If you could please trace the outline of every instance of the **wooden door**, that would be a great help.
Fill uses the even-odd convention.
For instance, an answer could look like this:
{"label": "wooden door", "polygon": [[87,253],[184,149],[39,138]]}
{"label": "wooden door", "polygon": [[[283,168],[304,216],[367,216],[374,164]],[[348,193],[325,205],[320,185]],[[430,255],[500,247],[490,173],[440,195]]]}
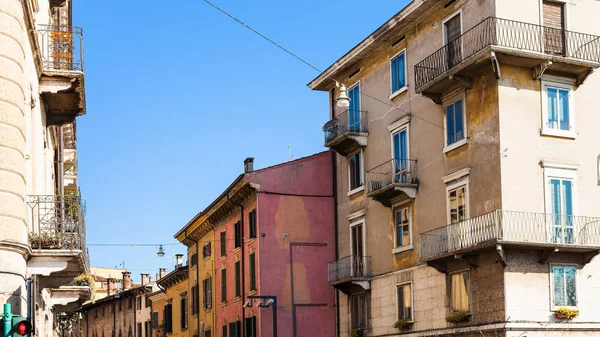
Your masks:
{"label": "wooden door", "polygon": [[543,13],[544,53],[555,55],[565,55],[565,7],[564,3],[544,0],[542,9]]}

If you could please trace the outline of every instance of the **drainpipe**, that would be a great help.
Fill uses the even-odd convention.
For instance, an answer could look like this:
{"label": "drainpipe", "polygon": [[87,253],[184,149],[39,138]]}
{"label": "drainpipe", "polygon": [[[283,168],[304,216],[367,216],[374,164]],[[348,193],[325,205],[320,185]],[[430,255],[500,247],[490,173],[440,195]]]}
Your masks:
{"label": "drainpipe", "polygon": [[[332,175],[334,207],[334,228],[335,232],[334,239],[335,247],[334,249],[336,262],[339,258],[338,247],[339,247],[338,232],[338,212],[337,181],[337,169],[336,154],[332,151],[332,167],[333,173]],[[340,307],[339,290],[335,289],[336,315],[336,336],[340,337]]]}
{"label": "drainpipe", "polygon": [[63,126],[58,124],[58,135],[57,158],[57,174],[56,179],[60,197],[60,214],[61,220],[59,223],[61,235],[61,242],[65,235],[65,230],[64,226],[65,216],[65,209],[64,186],[64,139]]}
{"label": "drainpipe", "polygon": [[[116,302],[113,302],[113,336],[111,337],[117,337],[116,332]],[[118,298],[117,300],[119,300]]]}
{"label": "drainpipe", "polygon": [[[241,262],[240,260],[241,268],[240,282],[241,284],[241,304],[243,305],[245,302],[245,248],[245,243],[243,242],[244,234],[244,209],[243,205],[234,201],[230,199],[229,192],[227,192],[227,200],[233,204],[239,207],[241,212],[240,219],[241,224],[240,225],[241,229],[240,230],[242,239],[240,253],[241,251]],[[242,334],[245,330],[245,311],[242,306],[241,315],[241,328]]]}
{"label": "drainpipe", "polygon": [[[196,266],[197,270],[196,281],[196,287],[198,288],[198,292],[199,294],[200,276],[200,271],[199,262],[200,260],[198,255],[199,251],[199,238],[196,242],[196,250],[197,262]],[[202,336],[200,330],[200,303],[197,303],[196,302],[197,310],[197,327],[198,333],[201,337]],[[194,295],[192,292],[192,297],[194,297]],[[186,239],[187,237],[187,231],[186,233]],[[198,297],[198,302],[199,302],[199,295]],[[212,243],[211,245],[211,250],[212,248]],[[195,298],[192,299],[195,300]],[[211,254],[212,256],[212,251]]]}

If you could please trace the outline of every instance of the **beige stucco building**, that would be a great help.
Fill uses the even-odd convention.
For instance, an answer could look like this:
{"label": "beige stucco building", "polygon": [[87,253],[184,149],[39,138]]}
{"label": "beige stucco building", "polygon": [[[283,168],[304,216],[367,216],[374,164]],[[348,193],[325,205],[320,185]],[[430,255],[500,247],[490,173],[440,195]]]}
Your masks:
{"label": "beige stucco building", "polygon": [[51,336],[58,327],[56,319],[63,313],[79,308],[91,295],[90,287],[74,283],[75,277],[90,270],[85,241],[84,207],[79,190],[77,175],[77,142],[75,117],[85,114],[85,98],[81,28],[72,26],[72,8],[70,0],[2,0],[0,4],[0,269],[0,303],[11,303],[13,314],[31,317],[34,323],[34,335]]}
{"label": "beige stucco building", "polygon": [[[338,290],[338,332],[340,336],[362,336],[583,336],[600,335],[600,313],[594,305],[600,297],[600,223],[598,167],[600,115],[594,112],[594,101],[600,88],[600,76],[592,72],[600,66],[600,26],[594,20],[600,9],[600,1],[535,0],[414,0],[310,83],[309,88],[330,93],[330,121],[324,125],[325,145],[338,153],[336,160],[338,259],[329,264],[329,283]],[[557,308],[578,309],[579,315],[573,319],[560,318]]]}

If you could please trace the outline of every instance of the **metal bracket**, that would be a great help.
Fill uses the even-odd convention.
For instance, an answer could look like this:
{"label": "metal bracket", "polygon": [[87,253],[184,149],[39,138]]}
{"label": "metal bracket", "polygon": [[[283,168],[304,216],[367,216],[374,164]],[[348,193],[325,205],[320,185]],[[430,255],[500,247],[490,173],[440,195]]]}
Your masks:
{"label": "metal bracket", "polygon": [[591,68],[581,73],[577,76],[576,82],[576,86],[579,86],[583,84],[588,77],[590,75],[594,72],[593,68]]}
{"label": "metal bracket", "polygon": [[538,262],[541,263],[547,263],[552,253],[557,252],[560,250],[557,248],[547,248],[549,249],[545,249],[538,251]]}
{"label": "metal bracket", "polygon": [[505,267],[507,266],[507,263],[505,253],[502,245],[498,244],[497,246],[496,244],[496,250],[501,260],[501,264]]}
{"label": "metal bracket", "polygon": [[478,267],[479,257],[478,255],[471,255],[467,256],[460,254],[456,254],[454,257],[459,260],[463,261],[473,268],[477,268]]}
{"label": "metal bracket", "polygon": [[431,99],[435,104],[441,105],[442,103],[441,94],[430,93],[428,92],[423,92],[422,95],[426,97]]}
{"label": "metal bracket", "polygon": [[545,61],[536,66],[534,68],[533,78],[536,80],[540,80],[544,73],[551,64],[552,66],[552,61]]}
{"label": "metal bracket", "polygon": [[497,80],[501,78],[500,67],[499,62],[496,55],[494,51],[493,50],[490,54],[492,66],[494,72]]}
{"label": "metal bracket", "polygon": [[472,87],[472,81],[470,77],[454,74],[455,75],[450,75],[449,78],[451,80],[460,83],[463,87],[467,89],[471,89]]}

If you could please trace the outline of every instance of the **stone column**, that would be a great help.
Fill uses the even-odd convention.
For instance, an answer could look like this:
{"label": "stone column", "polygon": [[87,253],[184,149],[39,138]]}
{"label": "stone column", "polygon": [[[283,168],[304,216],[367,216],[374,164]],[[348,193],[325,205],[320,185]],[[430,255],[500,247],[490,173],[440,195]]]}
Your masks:
{"label": "stone column", "polygon": [[0,303],[8,302],[12,304],[14,313],[19,314],[24,313],[27,293],[25,283],[26,262],[25,255],[28,249],[25,184],[26,174],[25,154],[26,150],[25,139],[26,131],[25,106],[26,102],[25,53],[30,50],[25,21],[24,5],[21,0],[1,0],[0,5],[0,62],[0,267]]}

